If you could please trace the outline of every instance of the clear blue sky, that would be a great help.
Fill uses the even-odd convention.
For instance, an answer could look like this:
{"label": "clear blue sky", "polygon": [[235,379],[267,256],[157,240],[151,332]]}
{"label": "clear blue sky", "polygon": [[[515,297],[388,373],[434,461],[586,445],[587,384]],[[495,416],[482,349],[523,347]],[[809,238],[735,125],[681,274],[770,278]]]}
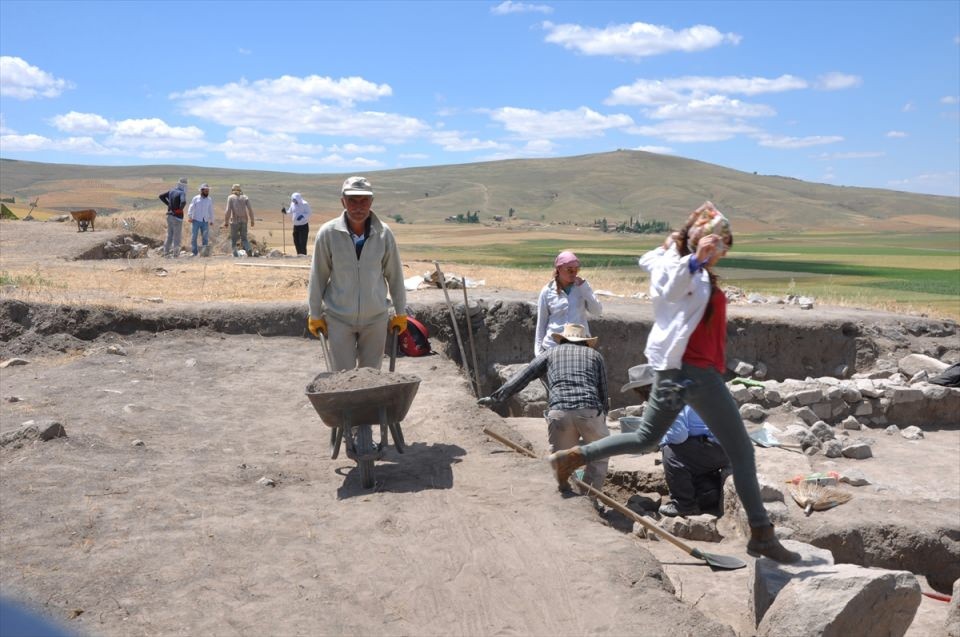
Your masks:
{"label": "clear blue sky", "polygon": [[877,187],[960,196],[960,2],[268,2],[57,2],[1,0],[0,5],[0,157],[49,162],[112,165],[164,163],[314,173],[343,173],[513,158],[545,158],[633,148],[676,155],[742,170],[840,185]]}

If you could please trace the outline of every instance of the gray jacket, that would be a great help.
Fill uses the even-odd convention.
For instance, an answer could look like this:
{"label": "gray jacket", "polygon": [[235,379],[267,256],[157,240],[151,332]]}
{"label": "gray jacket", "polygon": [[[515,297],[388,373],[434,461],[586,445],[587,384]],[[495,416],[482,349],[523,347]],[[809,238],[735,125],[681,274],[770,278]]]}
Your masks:
{"label": "gray jacket", "polygon": [[349,325],[360,326],[386,320],[388,307],[387,294],[388,288],[396,314],[405,314],[406,300],[402,266],[395,238],[390,229],[371,211],[370,235],[366,240],[359,259],[343,214],[325,223],[316,235],[309,285],[308,299],[310,316],[318,318],[325,314]]}

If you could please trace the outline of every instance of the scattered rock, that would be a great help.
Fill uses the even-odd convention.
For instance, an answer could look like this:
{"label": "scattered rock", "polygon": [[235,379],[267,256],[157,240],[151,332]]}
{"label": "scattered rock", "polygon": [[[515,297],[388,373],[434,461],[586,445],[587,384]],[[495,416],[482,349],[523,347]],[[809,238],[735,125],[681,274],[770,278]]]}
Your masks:
{"label": "scattered rock", "polygon": [[263,475],[257,482],[257,484],[266,487],[275,487],[276,485],[275,481]]}
{"label": "scattered rock", "polygon": [[196,359],[190,358],[185,361],[185,366],[189,368],[196,367],[197,363]]}
{"label": "scattered rock", "polygon": [[838,440],[829,440],[823,443],[823,452],[826,457],[833,458],[841,457],[843,454],[843,444]]}
{"label": "scattered rock", "polygon": [[926,355],[914,353],[901,358],[898,363],[898,370],[906,377],[911,377],[922,371],[926,372],[930,376],[934,376],[941,373],[950,366],[948,364]]}
{"label": "scattered rock", "polygon": [[781,564],[765,558],[758,559],[752,562],[750,574],[750,589],[754,592],[750,601],[750,609],[755,625],[759,624],[782,589],[796,577],[801,577],[813,566],[833,566],[834,560],[831,551],[808,544],[794,541],[783,542],[786,538],[782,534],[782,529],[777,528],[777,534],[787,548],[800,554],[802,559],[792,564]]}
{"label": "scattered rock", "polygon": [[752,403],[747,403],[739,407],[739,411],[742,418],[756,422],[763,420],[767,414],[759,405]]}
{"label": "scattered rock", "polygon": [[851,469],[847,470],[844,470],[839,479],[840,482],[844,482],[849,484],[852,486],[865,486],[871,484],[871,482],[863,472],[857,469]]}
{"label": "scattered rock", "polygon": [[109,346],[106,350],[108,354],[112,354],[122,356],[127,356],[127,352],[123,346],[114,344]]}
{"label": "scattered rock", "polygon": [[19,358],[12,358],[4,361],[0,363],[0,368],[5,368],[13,366],[18,366],[30,364],[27,359]]}
{"label": "scattered rock", "polygon": [[131,446],[140,447],[146,446],[145,445],[144,441],[137,439],[136,439],[131,442]]}
{"label": "scattered rock", "polygon": [[924,434],[923,430],[916,426],[909,426],[900,431],[901,436],[906,439],[914,441],[916,440],[920,440],[924,438]]}
{"label": "scattered rock", "polygon": [[804,422],[807,426],[811,426],[819,420],[814,412],[808,407],[802,407],[793,411],[794,415]]}
{"label": "scattered rock", "polygon": [[19,402],[23,399],[17,396],[9,396],[4,399],[6,402],[13,403]]}
{"label": "scattered rock", "polygon": [[855,442],[843,448],[842,453],[844,457],[861,460],[871,458],[872,456],[872,451],[869,445],[863,442]]}
{"label": "scattered rock", "polygon": [[17,429],[0,434],[0,447],[31,440],[48,441],[53,439],[67,436],[65,429],[61,423],[51,419],[42,419],[39,421],[30,420],[25,422]]}
{"label": "scattered rock", "polygon": [[723,539],[716,527],[717,517],[710,515],[704,514],[689,517],[681,516],[662,519],[659,526],[676,536],[695,541],[718,542]]}
{"label": "scattered rock", "polygon": [[835,439],[835,434],[833,428],[825,422],[821,421],[818,421],[812,425],[810,431],[818,440],[823,441]]}
{"label": "scattered rock", "polygon": [[860,430],[863,428],[861,423],[853,416],[849,416],[840,423],[843,430]]}

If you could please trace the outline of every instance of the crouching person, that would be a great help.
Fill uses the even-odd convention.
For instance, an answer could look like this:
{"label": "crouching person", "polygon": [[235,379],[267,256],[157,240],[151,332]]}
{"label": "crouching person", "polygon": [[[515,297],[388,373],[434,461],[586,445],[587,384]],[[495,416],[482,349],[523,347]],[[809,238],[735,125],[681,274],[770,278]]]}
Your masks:
{"label": "crouching person", "polygon": [[[595,349],[598,337],[587,337],[585,327],[577,324],[566,324],[562,333],[555,333],[551,336],[559,345],[545,350],[528,364],[526,368],[512,377],[500,388],[489,396],[479,399],[478,404],[488,406],[503,403],[511,396],[521,391],[534,379],[544,378],[549,394],[548,410],[545,414],[548,426],[548,437],[551,453],[606,437],[609,433],[606,423],[608,396],[604,357]],[[602,488],[607,472],[608,460],[604,458],[587,464],[583,481],[597,489]],[[558,485],[562,492],[569,489],[565,480]],[[598,509],[599,504],[591,498]]]}

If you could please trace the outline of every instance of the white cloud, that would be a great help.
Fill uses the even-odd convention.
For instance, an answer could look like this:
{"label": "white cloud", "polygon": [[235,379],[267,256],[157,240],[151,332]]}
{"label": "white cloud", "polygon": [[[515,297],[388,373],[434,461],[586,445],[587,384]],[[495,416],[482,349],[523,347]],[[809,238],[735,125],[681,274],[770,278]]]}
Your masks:
{"label": "white cloud", "polygon": [[599,136],[609,129],[621,128],[633,125],[632,118],[624,114],[604,115],[585,107],[574,110],[542,111],[509,107],[504,107],[491,112],[491,118],[499,122],[509,131],[524,139],[535,140],[565,138],[583,138]]}
{"label": "white cloud", "polygon": [[954,105],[960,103],[960,99],[956,96],[945,96],[940,99],[940,103],[947,105]]}
{"label": "white cloud", "polygon": [[659,154],[666,154],[670,155],[675,153],[674,149],[664,146],[647,145],[643,146],[639,146],[632,149],[632,150],[639,151],[654,153]]}
{"label": "white cloud", "polygon": [[877,158],[886,156],[886,153],[881,151],[862,151],[858,152],[849,152],[827,153],[822,153],[814,158],[824,161],[845,160],[868,159]]}
{"label": "white cloud", "polygon": [[738,118],[769,117],[777,114],[774,109],[766,105],[746,103],[720,95],[715,95],[702,99],[692,99],[686,103],[664,104],[647,114],[653,119],[674,119],[730,117]]}
{"label": "white cloud", "polygon": [[6,152],[24,152],[55,151],[94,155],[120,155],[119,151],[104,146],[90,137],[70,137],[62,139],[53,139],[34,134],[20,135],[8,134],[0,136],[0,146]]}
{"label": "white cloud", "polygon": [[105,118],[97,114],[91,113],[82,113],[71,110],[68,114],[54,116],[50,121],[51,125],[59,130],[70,133],[85,133],[92,134],[108,132],[111,128],[110,122]]}
{"label": "white cloud", "polygon": [[960,173],[953,171],[922,174],[898,180],[889,180],[888,185],[892,188],[914,192],[950,196],[960,196]]}
{"label": "white cloud", "polygon": [[69,81],[57,78],[35,66],[31,65],[21,58],[12,56],[0,56],[0,95],[22,100],[26,100],[38,97],[45,97],[50,98],[57,97],[65,90],[73,88],[73,84]]}
{"label": "white cloud", "polygon": [[491,8],[491,13],[495,15],[504,15],[516,13],[538,13],[549,14],[553,12],[553,8],[547,5],[539,4],[533,4],[522,2],[515,2],[511,0],[507,0]]}
{"label": "white cloud", "polygon": [[628,129],[628,133],[664,139],[668,141],[685,143],[700,142],[715,142],[728,140],[739,134],[754,134],[759,132],[757,128],[740,122],[736,122],[724,119],[703,119],[701,120],[668,120],[652,125],[638,126]]}
{"label": "white cloud", "polygon": [[705,50],[726,43],[738,44],[741,36],[731,33],[725,34],[710,26],[698,25],[678,31],[666,27],[639,22],[615,25],[601,29],[571,24],[555,24],[546,21],[542,27],[549,32],[544,40],[587,55],[599,55],[632,58],[636,59],[675,51],[690,52]]}
{"label": "white cloud", "polygon": [[252,54],[252,50],[241,47],[237,47],[239,48],[237,50],[239,54],[244,55],[248,55]]}
{"label": "white cloud", "polygon": [[832,72],[818,77],[816,84],[816,88],[823,90],[840,90],[860,86],[862,83],[862,78],[858,76],[836,72]]}
{"label": "white cloud", "polygon": [[215,149],[221,151],[228,159],[236,161],[260,162],[284,165],[319,165],[335,167],[356,167],[369,168],[382,166],[381,162],[356,155],[363,152],[383,152],[383,146],[359,146],[352,144],[330,147],[317,144],[302,143],[295,136],[284,133],[264,133],[248,127],[238,127],[228,132],[226,141],[218,145]]}
{"label": "white cloud", "polygon": [[454,152],[465,152],[481,150],[497,150],[508,149],[509,145],[489,140],[481,140],[477,138],[464,139],[459,131],[443,131],[433,133],[430,137],[433,142],[441,146],[445,151]]}
{"label": "white cloud", "polygon": [[816,136],[798,137],[776,136],[765,134],[761,134],[755,136],[760,146],[784,149],[795,149],[841,142],[845,139],[840,136]]}
{"label": "white cloud", "polygon": [[902,112],[911,112],[915,110],[915,106],[913,102],[911,101],[907,101],[902,108]]}
{"label": "white cloud", "polygon": [[630,85],[621,86],[614,89],[604,103],[610,105],[655,105],[681,102],[696,98],[703,98],[717,94],[727,95],[731,94],[754,95],[766,93],[774,93],[807,88],[809,84],[804,80],[791,75],[783,75],[776,78],[725,76],[715,77],[687,76],[662,80],[652,80],[640,79]]}
{"label": "white cloud", "polygon": [[7,134],[0,137],[0,147],[4,152],[25,151],[34,151],[47,150],[53,148],[53,140],[46,137],[34,134],[21,135],[17,134]]}
{"label": "white cloud", "polygon": [[889,138],[904,138],[908,137],[908,133],[901,131],[891,130],[884,135]]}
{"label": "white cloud", "polygon": [[417,118],[382,112],[353,110],[354,102],[375,100],[393,93],[387,84],[378,85],[357,77],[334,80],[326,77],[312,76],[305,78],[284,76],[277,79],[260,80],[252,83],[245,80],[220,86],[205,86],[170,95],[172,99],[180,101],[185,113],[231,127],[245,127],[275,132],[302,133],[375,138],[387,143],[402,141],[429,131],[429,126]]}
{"label": "white cloud", "polygon": [[105,145],[112,148],[151,150],[202,150],[206,145],[203,131],[196,126],[180,127],[171,126],[159,118],[147,118],[143,119],[130,119],[118,121],[113,125],[112,132],[104,141]]}
{"label": "white cloud", "polygon": [[4,114],[0,111],[0,135],[16,134],[14,130],[7,128]]}

